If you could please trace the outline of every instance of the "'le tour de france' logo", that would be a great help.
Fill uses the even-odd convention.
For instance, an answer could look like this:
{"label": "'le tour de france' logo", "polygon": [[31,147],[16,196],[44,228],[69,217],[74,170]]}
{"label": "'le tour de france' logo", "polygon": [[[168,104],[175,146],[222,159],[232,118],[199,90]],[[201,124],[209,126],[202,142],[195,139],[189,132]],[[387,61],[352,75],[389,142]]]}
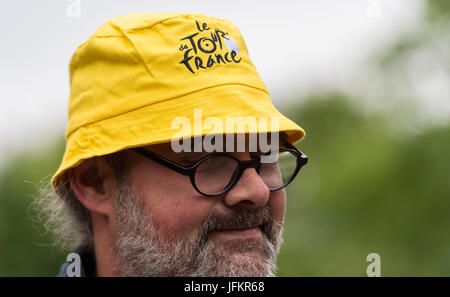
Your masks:
{"label": "'le tour de france' logo", "polygon": [[239,47],[235,41],[226,32],[208,27],[208,24],[204,22],[200,24],[196,21],[194,21],[198,32],[197,32],[180,39],[181,43],[179,50],[184,53],[184,57],[180,62],[180,64],[184,64],[189,71],[193,73],[197,70],[210,68],[216,64],[238,63],[242,60],[237,56],[239,52]]}

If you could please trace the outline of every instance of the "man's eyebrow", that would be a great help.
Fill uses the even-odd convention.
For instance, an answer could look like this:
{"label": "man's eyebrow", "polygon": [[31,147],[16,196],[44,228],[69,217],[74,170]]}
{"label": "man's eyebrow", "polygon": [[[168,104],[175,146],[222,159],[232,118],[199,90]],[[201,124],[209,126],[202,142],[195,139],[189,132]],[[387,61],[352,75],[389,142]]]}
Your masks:
{"label": "man's eyebrow", "polygon": [[175,151],[172,155],[174,157],[180,160],[196,161],[194,160],[197,159],[198,159],[212,153],[202,151],[204,152],[180,152],[176,153]]}
{"label": "man's eyebrow", "polygon": [[[184,152],[179,155],[180,156],[184,158],[187,157],[187,158],[201,156],[211,154],[210,152]],[[212,153],[214,153],[213,151]]]}

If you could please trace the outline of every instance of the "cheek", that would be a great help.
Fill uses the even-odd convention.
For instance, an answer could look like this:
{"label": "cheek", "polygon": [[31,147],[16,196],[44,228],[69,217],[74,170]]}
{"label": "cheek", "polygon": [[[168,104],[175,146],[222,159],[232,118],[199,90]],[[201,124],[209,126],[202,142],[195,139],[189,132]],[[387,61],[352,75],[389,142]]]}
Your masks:
{"label": "cheek", "polygon": [[152,215],[154,224],[161,235],[166,239],[170,236],[185,238],[194,238],[200,226],[207,217],[211,210],[212,206],[204,199],[198,201],[189,196],[185,195],[184,197],[180,197],[180,200],[174,199],[165,199],[156,205],[150,202],[147,209]]}
{"label": "cheek", "polygon": [[[194,237],[199,227],[204,221],[210,212],[213,206],[213,199],[206,199],[195,191],[188,177],[184,176],[164,168],[152,171],[148,171],[144,180],[137,170],[133,176],[136,192],[139,198],[144,200],[147,213],[151,215],[154,225],[163,238],[167,239],[171,236],[182,237]],[[157,172],[157,174],[149,174],[148,172]]]}

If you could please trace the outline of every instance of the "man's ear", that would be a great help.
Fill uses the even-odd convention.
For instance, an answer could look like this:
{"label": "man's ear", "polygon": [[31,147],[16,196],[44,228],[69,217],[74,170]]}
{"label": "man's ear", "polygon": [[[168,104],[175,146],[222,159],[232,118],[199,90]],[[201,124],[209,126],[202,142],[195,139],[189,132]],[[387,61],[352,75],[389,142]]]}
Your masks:
{"label": "man's ear", "polygon": [[116,188],[116,183],[114,171],[102,157],[96,157],[85,160],[76,167],[69,171],[69,180],[72,189],[79,200],[89,211],[102,215],[110,216],[113,205],[117,194]]}

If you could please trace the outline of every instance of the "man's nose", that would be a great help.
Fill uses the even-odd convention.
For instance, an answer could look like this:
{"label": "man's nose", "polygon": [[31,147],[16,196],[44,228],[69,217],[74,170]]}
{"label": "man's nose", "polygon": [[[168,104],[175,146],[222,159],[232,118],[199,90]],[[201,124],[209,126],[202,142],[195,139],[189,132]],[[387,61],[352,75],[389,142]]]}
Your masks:
{"label": "man's nose", "polygon": [[270,195],[270,190],[261,178],[257,172],[255,168],[246,168],[238,181],[230,191],[226,193],[224,200],[225,204],[229,207],[237,207],[258,208],[263,206],[268,203]]}

